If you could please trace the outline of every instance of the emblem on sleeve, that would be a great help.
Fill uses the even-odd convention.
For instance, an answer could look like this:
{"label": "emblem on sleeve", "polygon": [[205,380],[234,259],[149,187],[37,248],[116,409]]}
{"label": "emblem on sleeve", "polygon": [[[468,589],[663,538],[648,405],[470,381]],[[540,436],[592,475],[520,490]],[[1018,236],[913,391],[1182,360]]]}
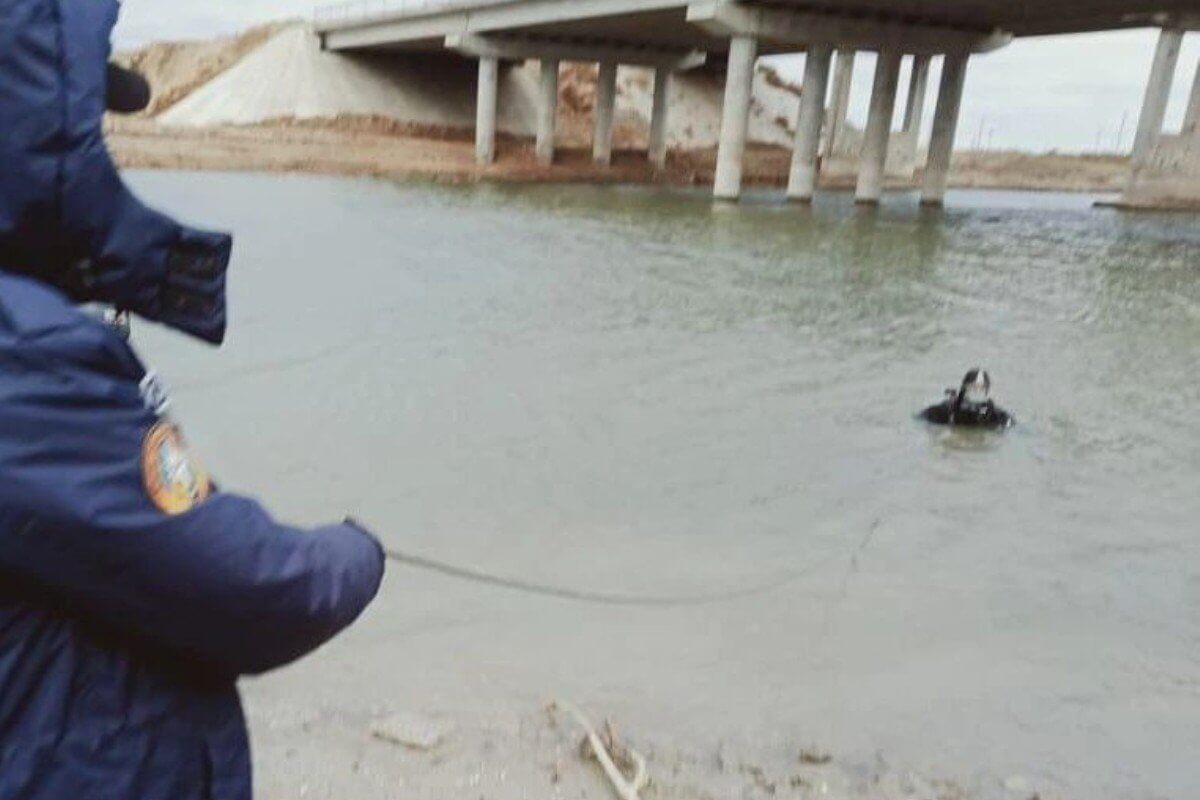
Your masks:
{"label": "emblem on sleeve", "polygon": [[142,454],[142,471],[146,491],[155,505],[166,514],[175,515],[185,513],[207,498],[211,492],[211,484],[207,475],[191,457],[181,433],[173,423],[161,422],[152,427],[145,437]]}

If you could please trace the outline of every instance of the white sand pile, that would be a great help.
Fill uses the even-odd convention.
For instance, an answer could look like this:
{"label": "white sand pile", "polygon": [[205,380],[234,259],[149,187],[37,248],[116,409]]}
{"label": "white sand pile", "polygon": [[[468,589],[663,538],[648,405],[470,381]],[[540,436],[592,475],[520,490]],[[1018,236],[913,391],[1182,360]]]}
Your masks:
{"label": "white sand pile", "polygon": [[[284,29],[233,67],[199,89],[157,118],[162,124],[184,126],[247,125],[274,120],[332,120],[355,117],[380,117],[406,124],[436,128],[469,128],[474,125],[475,93],[475,69],[468,62],[447,58],[400,56],[350,56],[321,51],[316,36],[302,25]],[[499,128],[513,134],[533,134],[535,81],[522,70],[507,70],[502,78]]]}
{"label": "white sand pile", "polygon": [[[237,61],[156,117],[164,125],[202,127],[224,125],[247,125],[280,120],[351,120],[365,117],[392,120],[402,125],[437,130],[469,130],[474,124],[476,68],[472,62],[450,55],[347,55],[320,51],[317,38],[304,26],[294,25],[277,32],[250,53],[236,52]],[[697,148],[715,146],[719,133],[724,80],[710,73],[696,72],[678,76],[672,87],[669,140],[674,147]],[[750,135],[753,141],[787,145],[798,106],[798,90],[782,81],[768,67],[757,72]],[[519,136],[533,136],[539,64],[531,62],[502,71],[498,129]],[[653,74],[647,69],[623,68],[620,74],[618,105],[619,145],[644,138],[650,114]],[[581,92],[579,69],[564,71],[562,110],[565,132],[576,131],[565,140],[574,143],[585,134],[595,92]],[[206,59],[194,58],[198,64],[211,61],[212,53],[204,53]]]}
{"label": "white sand pile", "polygon": [[118,53],[115,58],[118,62],[136,69],[146,76],[153,88],[152,102],[146,112],[149,116],[160,114],[237,63],[249,53],[257,49],[284,28],[287,24],[273,24],[250,29],[238,35],[206,40],[155,43],[136,50]]}

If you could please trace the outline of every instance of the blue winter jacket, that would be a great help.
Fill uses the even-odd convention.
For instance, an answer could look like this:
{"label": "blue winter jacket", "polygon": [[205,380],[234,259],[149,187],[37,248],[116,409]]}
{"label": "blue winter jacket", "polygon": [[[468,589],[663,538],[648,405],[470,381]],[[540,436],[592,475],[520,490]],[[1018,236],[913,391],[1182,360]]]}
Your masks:
{"label": "blue winter jacket", "polygon": [[252,795],[247,737],[234,680],[286,664],[322,645],[356,618],[378,591],[384,565],[378,542],[350,524],[305,531],[277,524],[256,502],[217,489],[190,453],[154,382],[126,341],[113,328],[77,310],[77,301],[108,302],[217,344],[225,331],[224,288],[230,238],[189,229],[144,207],[124,188],[101,137],[105,66],[117,5],[113,0],[0,0],[0,800],[248,800]]}

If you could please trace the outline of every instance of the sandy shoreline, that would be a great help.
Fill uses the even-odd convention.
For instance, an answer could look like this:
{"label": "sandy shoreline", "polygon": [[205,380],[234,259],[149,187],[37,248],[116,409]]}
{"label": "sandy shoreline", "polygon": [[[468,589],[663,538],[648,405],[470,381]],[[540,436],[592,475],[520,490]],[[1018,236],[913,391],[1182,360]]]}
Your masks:
{"label": "sandy shoreline", "polygon": [[[609,169],[594,166],[588,150],[577,146],[560,149],[556,163],[548,168],[537,163],[529,140],[501,136],[496,164],[482,169],[476,166],[469,131],[418,131],[373,120],[301,123],[281,122],[242,127],[168,128],[149,120],[110,121],[107,137],[117,161],[123,168],[274,172],[376,177],[395,180],[421,179],[452,183],[482,181],[659,184],[678,186],[711,184],[717,154],[711,149],[672,151],[666,170],[655,172],[638,150],[618,150]],[[1125,179],[1127,159],[1116,156],[1078,156],[997,152],[957,154],[951,178],[951,187],[1044,191],[1119,192]],[[753,144],[747,154],[745,180],[750,185],[781,186],[785,183],[791,154],[783,148]],[[829,188],[852,187],[853,175],[847,165],[832,164],[821,184]],[[897,188],[915,184],[892,183]]]}

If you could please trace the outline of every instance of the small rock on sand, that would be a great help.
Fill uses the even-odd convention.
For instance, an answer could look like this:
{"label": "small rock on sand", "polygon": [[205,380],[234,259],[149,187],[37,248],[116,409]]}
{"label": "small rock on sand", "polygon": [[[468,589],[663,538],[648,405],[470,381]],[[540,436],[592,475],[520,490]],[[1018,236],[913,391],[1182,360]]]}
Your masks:
{"label": "small rock on sand", "polygon": [[447,726],[433,719],[412,713],[401,713],[374,723],[370,730],[372,737],[393,744],[420,751],[429,751],[441,744],[449,733]]}

